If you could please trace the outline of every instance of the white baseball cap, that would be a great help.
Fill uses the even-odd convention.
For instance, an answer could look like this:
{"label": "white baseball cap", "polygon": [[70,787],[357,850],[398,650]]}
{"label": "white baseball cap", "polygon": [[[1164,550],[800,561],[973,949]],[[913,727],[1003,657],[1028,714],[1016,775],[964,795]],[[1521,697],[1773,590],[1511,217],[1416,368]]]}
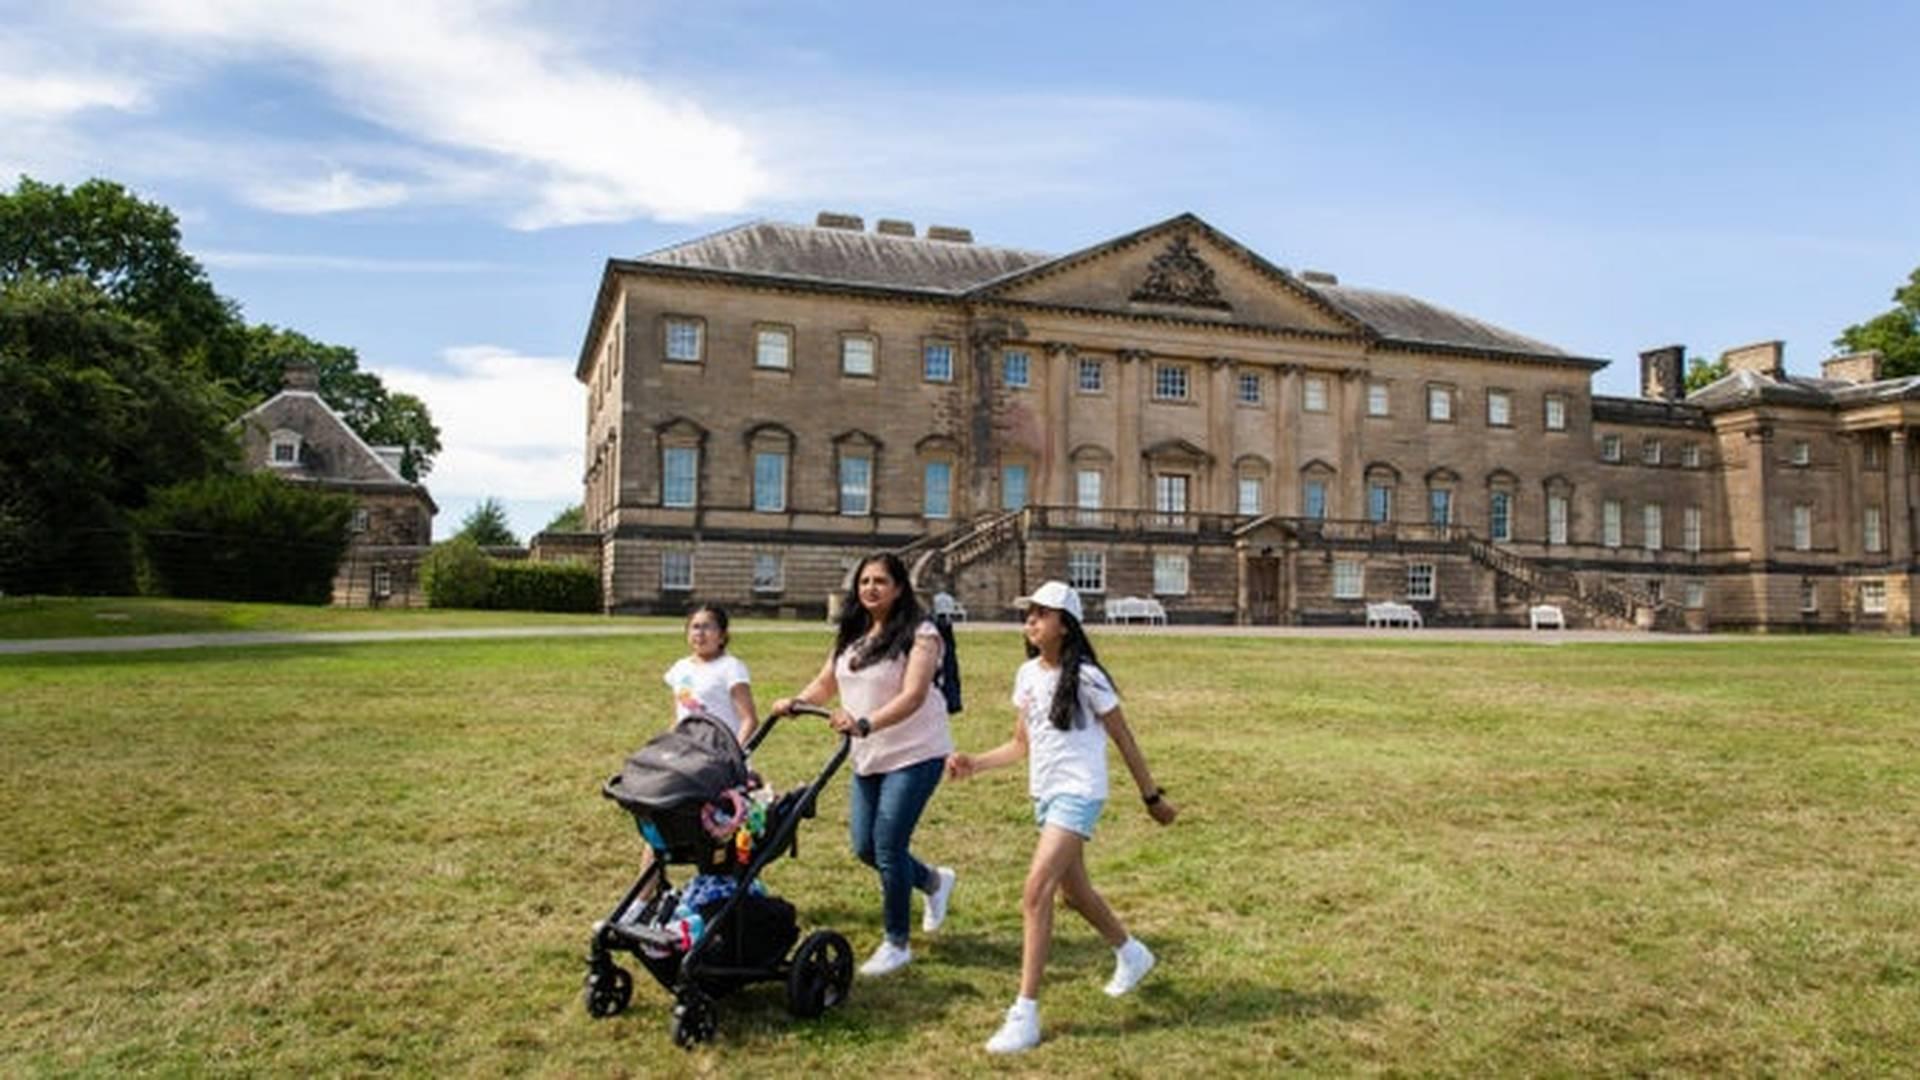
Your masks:
{"label": "white baseball cap", "polygon": [[1072,615],[1076,621],[1084,621],[1082,602],[1077,591],[1065,583],[1056,580],[1045,582],[1030,595],[1015,601],[1015,606],[1023,610],[1032,606],[1041,606],[1064,611]]}

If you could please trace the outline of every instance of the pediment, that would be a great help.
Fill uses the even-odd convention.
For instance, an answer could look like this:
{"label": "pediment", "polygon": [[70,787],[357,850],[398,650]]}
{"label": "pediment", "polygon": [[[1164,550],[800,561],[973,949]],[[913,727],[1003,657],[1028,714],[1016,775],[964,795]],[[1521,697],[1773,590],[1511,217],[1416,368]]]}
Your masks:
{"label": "pediment", "polygon": [[1185,215],[1045,263],[981,287],[977,296],[1147,316],[1165,316],[1340,334],[1363,333],[1358,321],[1327,302],[1289,274],[1192,215]]}

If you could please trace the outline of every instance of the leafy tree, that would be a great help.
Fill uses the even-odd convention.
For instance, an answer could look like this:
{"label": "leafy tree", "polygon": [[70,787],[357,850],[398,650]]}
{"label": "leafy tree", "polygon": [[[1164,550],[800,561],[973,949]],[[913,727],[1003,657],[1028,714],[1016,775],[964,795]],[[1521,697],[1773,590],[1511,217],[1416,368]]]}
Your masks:
{"label": "leafy tree", "polygon": [[416,396],[400,392],[387,394],[385,408],[362,435],[370,444],[382,446],[399,446],[403,448],[401,472],[406,479],[419,482],[431,471],[434,457],[443,449],[438,428],[433,422],[426,404]]}
{"label": "leafy tree", "polygon": [[1852,353],[1878,349],[1884,356],[1883,375],[1888,378],[1920,374],[1920,268],[1916,268],[1909,276],[1906,283],[1893,292],[1894,308],[1862,323],[1848,326],[1834,342],[1835,347]]}
{"label": "leafy tree", "polygon": [[1709,361],[1702,357],[1696,356],[1688,359],[1684,381],[1686,394],[1690,394],[1725,376],[1730,370],[1727,362],[1724,357],[1714,361]]}
{"label": "leafy tree", "polygon": [[462,519],[462,527],[456,535],[470,540],[477,545],[485,547],[518,546],[518,540],[509,528],[504,507],[496,497],[486,497]]}
{"label": "leafy tree", "polygon": [[545,527],[542,531],[549,532],[585,532],[583,504],[575,504],[559,512]]}
{"label": "leafy tree", "polygon": [[430,606],[438,608],[481,608],[486,606],[493,587],[494,566],[475,541],[463,534],[435,545],[422,562],[421,582]]}
{"label": "leafy tree", "polygon": [[0,192],[0,283],[31,276],[49,279],[77,277],[91,284],[123,311],[154,326],[160,353],[170,361],[199,363],[216,376],[232,377],[243,355],[242,324],[236,306],[216,292],[201,266],[181,246],[177,217],[163,205],[142,201],[118,184],[95,178],[72,188],[40,183],[23,176],[11,193]]}
{"label": "leafy tree", "polygon": [[347,529],[355,504],[351,497],[287,483],[265,473],[218,473],[156,491],[150,504],[134,515],[150,576],[163,593],[179,597],[320,604],[330,602],[334,575],[350,541]]}
{"label": "leafy tree", "polygon": [[131,590],[131,563],[122,530],[125,511],[145,505],[148,489],[202,476],[235,460],[237,450],[227,423],[238,407],[232,396],[193,369],[167,364],[154,327],[126,312],[92,283],[75,276],[52,282],[26,274],[0,284],[0,503],[9,531],[25,549],[13,558],[2,586],[9,591],[124,592]]}

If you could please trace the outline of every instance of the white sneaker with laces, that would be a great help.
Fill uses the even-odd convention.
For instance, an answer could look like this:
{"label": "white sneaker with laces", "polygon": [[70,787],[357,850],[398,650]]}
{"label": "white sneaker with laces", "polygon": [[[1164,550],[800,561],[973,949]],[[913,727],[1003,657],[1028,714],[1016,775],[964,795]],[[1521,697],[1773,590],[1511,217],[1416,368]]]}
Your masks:
{"label": "white sneaker with laces", "polygon": [[937,931],[945,920],[951,898],[957,879],[957,874],[952,868],[940,867],[935,870],[936,883],[934,890],[928,894],[923,915],[922,928],[924,932],[931,933]]}
{"label": "white sneaker with laces", "polygon": [[1016,1005],[1009,1008],[1002,1026],[985,1044],[985,1048],[989,1053],[1004,1054],[1021,1052],[1036,1046],[1040,1040],[1040,1029],[1037,1007]]}
{"label": "white sneaker with laces", "polygon": [[1131,938],[1116,951],[1116,965],[1112,976],[1105,988],[1105,994],[1114,997],[1123,996],[1136,987],[1155,965],[1156,959],[1149,949],[1137,939]]}
{"label": "white sneaker with laces", "polygon": [[894,944],[890,941],[884,941],[858,969],[861,975],[870,977],[886,975],[906,966],[912,961],[912,955],[909,947]]}

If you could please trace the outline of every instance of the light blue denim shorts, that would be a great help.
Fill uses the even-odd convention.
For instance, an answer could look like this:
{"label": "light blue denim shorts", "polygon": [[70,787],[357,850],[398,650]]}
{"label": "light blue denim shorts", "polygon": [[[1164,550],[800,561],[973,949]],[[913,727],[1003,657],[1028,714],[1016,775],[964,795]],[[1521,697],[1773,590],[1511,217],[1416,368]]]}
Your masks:
{"label": "light blue denim shorts", "polygon": [[1063,793],[1041,799],[1033,799],[1036,824],[1042,827],[1050,824],[1074,833],[1088,840],[1092,839],[1095,827],[1104,807],[1104,801],[1073,794]]}

